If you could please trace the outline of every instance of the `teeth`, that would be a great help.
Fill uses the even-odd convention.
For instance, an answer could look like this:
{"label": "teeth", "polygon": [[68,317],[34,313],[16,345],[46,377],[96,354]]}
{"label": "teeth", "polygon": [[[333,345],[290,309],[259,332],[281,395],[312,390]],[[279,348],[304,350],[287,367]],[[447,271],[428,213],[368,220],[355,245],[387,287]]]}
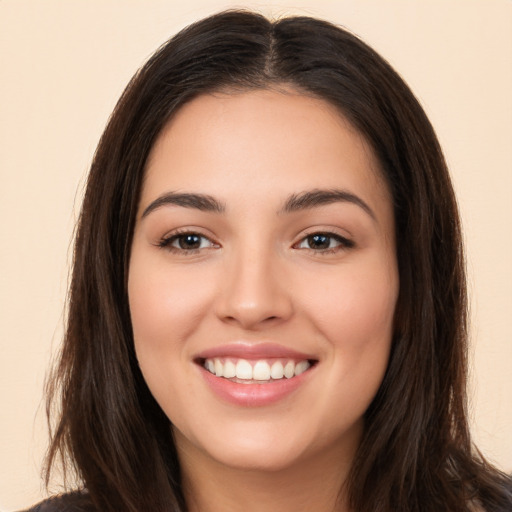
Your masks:
{"label": "teeth", "polygon": [[224,367],[223,376],[226,378],[232,378],[236,376],[236,368],[235,364],[231,361],[229,361],[229,360],[225,362]]}
{"label": "teeth", "polygon": [[211,373],[215,373],[215,365],[213,361],[214,360],[209,359],[207,360],[206,361],[206,369]]}
{"label": "teeth", "polygon": [[284,376],[288,379],[294,376],[295,372],[295,365],[292,360],[285,364],[284,371]]}
{"label": "teeth", "polygon": [[237,362],[236,367],[236,377],[239,379],[247,380],[251,380],[253,376],[253,374],[252,367],[248,361],[241,359]]}
{"label": "teeth", "polygon": [[216,359],[214,362],[215,373],[217,377],[223,377],[223,366],[220,360]]}
{"label": "teeth", "polygon": [[281,362],[275,362],[272,366],[270,372],[271,378],[274,379],[282,379],[284,375],[284,371],[283,366]]}
{"label": "teeth", "polygon": [[259,380],[263,381],[265,380],[269,380],[271,376],[271,371],[270,367],[268,363],[264,361],[258,361],[255,365],[253,369],[253,380]]}
{"label": "teeth", "polygon": [[228,359],[224,361],[218,358],[205,360],[204,367],[211,373],[219,377],[223,377],[229,379],[236,378],[242,380],[247,380],[264,381],[277,380],[285,378],[289,379],[305,372],[311,365],[309,361],[305,360],[297,362],[291,360],[283,362],[277,361],[270,363],[265,360],[259,360],[251,364],[248,360],[242,359],[236,360],[236,365],[233,360]]}
{"label": "teeth", "polygon": [[308,369],[310,365],[308,361],[300,361],[299,363],[295,365],[294,374],[296,376],[297,376],[303,373]]}

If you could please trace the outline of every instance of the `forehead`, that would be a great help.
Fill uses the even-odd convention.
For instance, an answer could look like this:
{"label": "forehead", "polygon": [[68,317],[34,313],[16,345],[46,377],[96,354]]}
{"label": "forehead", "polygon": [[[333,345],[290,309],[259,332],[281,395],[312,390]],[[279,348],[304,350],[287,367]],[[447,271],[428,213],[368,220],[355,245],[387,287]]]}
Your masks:
{"label": "forehead", "polygon": [[307,189],[348,188],[366,194],[370,193],[388,199],[388,191],[373,151],[356,129],[329,102],[290,90],[255,90],[246,92],[209,94],[200,96],[183,106],[161,132],[148,158],[142,202],[151,200],[163,192],[198,190],[221,198],[239,195],[243,189],[246,201],[250,195],[257,201],[266,200]]}

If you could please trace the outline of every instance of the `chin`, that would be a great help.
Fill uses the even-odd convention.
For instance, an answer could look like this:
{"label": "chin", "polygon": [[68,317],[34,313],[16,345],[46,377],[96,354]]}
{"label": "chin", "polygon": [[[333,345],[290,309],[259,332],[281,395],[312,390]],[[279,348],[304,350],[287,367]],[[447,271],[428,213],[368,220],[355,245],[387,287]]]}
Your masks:
{"label": "chin", "polygon": [[255,447],[238,446],[221,453],[211,453],[210,456],[219,464],[223,466],[237,471],[241,471],[263,473],[274,473],[289,470],[301,462],[303,453],[298,454],[296,450],[291,451],[281,449],[274,446],[268,446],[263,449]]}
{"label": "chin", "polygon": [[339,460],[352,459],[356,447],[359,442],[362,426],[359,422],[345,429],[345,435],[339,435],[333,438],[331,433],[323,432],[311,425],[298,429],[297,421],[285,422],[241,421],[217,428],[212,428],[207,432],[186,432],[186,435],[177,431],[175,435],[178,451],[189,454],[195,452],[197,459],[205,457],[215,464],[226,468],[240,471],[272,473],[291,470],[299,470],[319,457],[323,459],[330,454]]}
{"label": "chin", "polygon": [[303,456],[303,448],[311,444],[301,432],[290,435],[291,430],[283,425],[269,424],[263,421],[239,421],[215,426],[211,422],[207,431],[200,429],[193,431],[186,429],[182,431],[175,427],[174,435],[178,453],[195,454],[197,458],[207,457],[211,461],[226,467],[240,470],[255,471],[277,471],[287,468]]}

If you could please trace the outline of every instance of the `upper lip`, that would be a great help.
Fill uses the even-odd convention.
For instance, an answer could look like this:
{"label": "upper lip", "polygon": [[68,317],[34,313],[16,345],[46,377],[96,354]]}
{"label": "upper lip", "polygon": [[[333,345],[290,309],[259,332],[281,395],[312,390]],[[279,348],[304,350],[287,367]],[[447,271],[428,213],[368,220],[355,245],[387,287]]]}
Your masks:
{"label": "upper lip", "polygon": [[315,360],[314,356],[274,343],[255,343],[238,342],[216,346],[202,351],[195,356],[194,360],[202,360],[220,357],[228,357],[244,359],[259,359],[274,358],[291,359],[299,361],[304,360]]}

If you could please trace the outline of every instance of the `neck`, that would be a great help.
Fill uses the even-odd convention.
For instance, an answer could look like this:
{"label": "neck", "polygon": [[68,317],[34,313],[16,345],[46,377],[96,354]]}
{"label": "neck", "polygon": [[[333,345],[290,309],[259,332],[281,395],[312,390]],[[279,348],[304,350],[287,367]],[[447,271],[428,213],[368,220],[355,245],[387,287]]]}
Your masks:
{"label": "neck", "polygon": [[313,510],[320,512],[349,512],[344,486],[353,457],[348,458],[334,450],[300,461],[292,466],[275,470],[245,469],[229,467],[210,458],[191,453],[187,450],[180,454],[184,490],[189,512],[256,512],[267,512],[277,510],[281,512],[309,512]]}

